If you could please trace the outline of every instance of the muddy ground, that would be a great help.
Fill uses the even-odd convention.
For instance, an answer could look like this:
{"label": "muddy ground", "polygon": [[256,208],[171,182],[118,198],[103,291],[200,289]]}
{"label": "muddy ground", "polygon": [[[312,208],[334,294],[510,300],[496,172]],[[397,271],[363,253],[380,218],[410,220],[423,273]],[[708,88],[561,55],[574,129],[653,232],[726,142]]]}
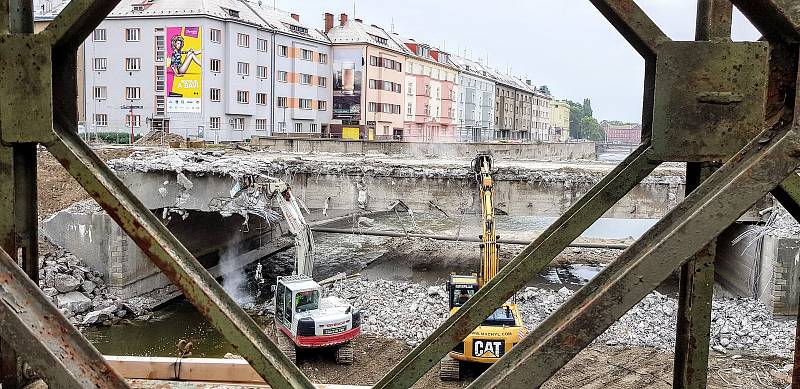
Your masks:
{"label": "muddy ground", "polygon": [[[587,388],[608,389],[672,388],[673,354],[652,349],[635,347],[619,348],[603,346],[592,346],[582,352],[564,368],[559,371],[543,388]],[[333,355],[310,356],[299,354],[299,366],[315,382],[337,384],[352,384],[367,385],[374,384],[412,349],[402,342],[362,335],[356,342],[355,365],[348,367],[338,366],[333,361]],[[782,369],[787,364],[792,363],[789,359],[743,355],[717,355],[710,356],[709,388],[783,388],[789,385],[788,376]],[[468,374],[464,382],[441,382],[438,377],[438,366],[427,373],[415,387],[420,388],[463,388],[481,371],[476,369]]]}
{"label": "muddy ground", "polygon": [[[48,152],[39,152],[37,165],[38,175],[38,207],[40,217],[45,217],[69,206],[78,201],[88,199],[89,195]],[[103,161],[118,158],[128,157],[133,150],[121,148],[106,148],[94,150]]]}

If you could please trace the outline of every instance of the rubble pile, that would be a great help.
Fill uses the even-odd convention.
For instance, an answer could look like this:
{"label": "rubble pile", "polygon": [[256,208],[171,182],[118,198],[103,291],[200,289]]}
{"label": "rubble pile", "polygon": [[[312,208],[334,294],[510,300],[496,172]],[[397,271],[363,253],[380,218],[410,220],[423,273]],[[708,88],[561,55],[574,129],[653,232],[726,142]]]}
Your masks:
{"label": "rubble pile", "polygon": [[[109,161],[109,166],[117,172],[142,172],[161,171],[190,173],[196,175],[214,174],[236,178],[256,174],[273,177],[291,176],[297,174],[436,179],[472,179],[473,174],[470,165],[471,159],[423,159],[406,157],[334,155],[335,156],[267,152],[269,153],[229,154],[224,151],[191,151],[170,149],[158,151],[136,151],[126,158]],[[502,181],[527,181],[533,183],[551,183],[558,182],[570,186],[581,183],[592,184],[602,179],[611,169],[610,165],[582,163],[570,160],[570,164],[533,161],[520,162],[500,161],[496,165],[495,179]],[[684,182],[682,170],[671,168],[659,168],[642,182],[646,184],[662,184],[679,185]]]}
{"label": "rubble pile", "polygon": [[[363,331],[403,341],[415,347],[448,317],[447,300],[444,286],[431,286],[382,280],[371,281],[360,279],[349,279],[328,288],[327,293],[347,299],[363,312]],[[712,315],[711,346],[716,352],[725,353],[730,350],[785,356],[791,356],[794,344],[795,324],[792,320],[783,321],[773,319],[771,313],[762,303],[747,299],[714,299]],[[672,351],[675,343],[675,327],[678,305],[676,299],[653,291],[596,340],[607,345],[642,346]],[[530,330],[550,315],[574,293],[565,288],[556,291],[529,287],[517,294],[516,300],[526,325]]]}
{"label": "rubble pile", "polygon": [[135,316],[142,313],[142,309],[127,303],[123,303],[120,299],[109,292],[100,273],[88,267],[72,254],[61,248],[52,253],[48,253],[43,256],[39,274],[39,284],[44,294],[48,296],[72,324],[79,326],[102,325],[111,325],[123,318]]}

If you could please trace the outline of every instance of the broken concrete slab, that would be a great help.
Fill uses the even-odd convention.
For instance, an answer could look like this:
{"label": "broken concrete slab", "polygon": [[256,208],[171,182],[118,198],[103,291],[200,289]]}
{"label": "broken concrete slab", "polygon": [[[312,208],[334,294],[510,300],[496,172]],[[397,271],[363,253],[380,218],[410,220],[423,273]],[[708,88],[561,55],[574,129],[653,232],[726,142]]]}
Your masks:
{"label": "broken concrete slab", "polygon": [[69,310],[76,313],[81,313],[85,312],[91,308],[91,300],[83,294],[74,290],[73,292],[62,294],[56,296],[56,305],[60,308]]}

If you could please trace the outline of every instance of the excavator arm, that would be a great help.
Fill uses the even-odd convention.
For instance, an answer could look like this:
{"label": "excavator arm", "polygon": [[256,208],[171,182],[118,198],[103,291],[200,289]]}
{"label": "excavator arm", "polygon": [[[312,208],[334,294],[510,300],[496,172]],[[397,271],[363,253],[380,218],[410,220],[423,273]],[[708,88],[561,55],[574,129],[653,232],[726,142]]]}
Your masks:
{"label": "excavator arm", "polygon": [[277,201],[290,231],[294,236],[294,243],[296,251],[295,266],[295,274],[313,277],[314,251],[314,243],[311,230],[302,213],[302,209],[299,202],[294,196],[289,186],[284,181],[278,181],[267,184],[267,193]]}
{"label": "excavator arm", "polygon": [[480,237],[482,241],[481,246],[481,266],[478,281],[479,287],[482,287],[492,279],[497,273],[499,265],[498,260],[498,251],[493,198],[494,192],[494,183],[492,175],[492,157],[488,154],[479,154],[473,161],[473,168],[479,188],[479,194],[481,201],[482,234]]}

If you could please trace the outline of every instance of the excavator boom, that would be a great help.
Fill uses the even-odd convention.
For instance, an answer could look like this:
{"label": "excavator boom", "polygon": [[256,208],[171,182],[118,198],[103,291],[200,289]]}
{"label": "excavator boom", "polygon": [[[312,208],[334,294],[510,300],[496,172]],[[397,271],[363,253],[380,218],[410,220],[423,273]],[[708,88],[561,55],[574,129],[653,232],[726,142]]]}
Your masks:
{"label": "excavator boom", "polygon": [[314,249],[314,242],[311,230],[302,213],[302,209],[298,201],[294,196],[287,184],[281,181],[276,183],[271,183],[268,192],[275,197],[287,223],[289,230],[294,236],[294,245],[296,250],[295,265],[295,274],[313,277]]}
{"label": "excavator boom", "polygon": [[498,260],[498,252],[494,208],[494,183],[492,175],[492,159],[491,155],[485,154],[479,154],[473,162],[473,169],[476,175],[476,180],[479,186],[479,195],[481,199],[482,232],[481,255],[481,267],[478,282],[480,288],[490,281],[497,273],[499,265]]}

